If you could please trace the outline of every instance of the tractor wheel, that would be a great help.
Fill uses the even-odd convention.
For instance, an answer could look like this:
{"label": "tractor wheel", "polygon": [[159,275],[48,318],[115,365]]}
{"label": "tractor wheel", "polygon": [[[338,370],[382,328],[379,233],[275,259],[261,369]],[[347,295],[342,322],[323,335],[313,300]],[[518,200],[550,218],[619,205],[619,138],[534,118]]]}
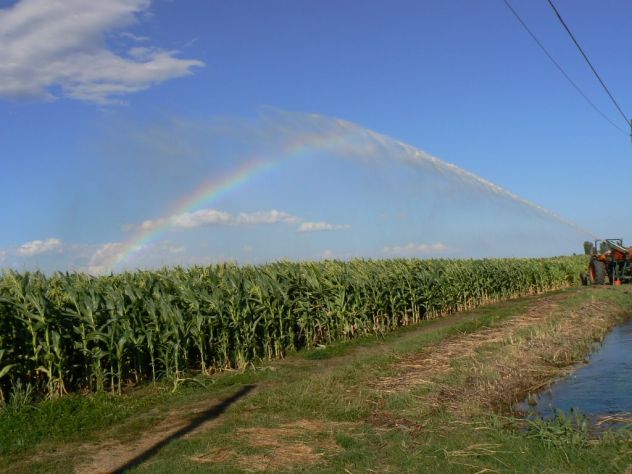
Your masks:
{"label": "tractor wheel", "polygon": [[590,264],[590,274],[593,284],[604,284],[607,272],[605,263],[597,260],[593,260]]}

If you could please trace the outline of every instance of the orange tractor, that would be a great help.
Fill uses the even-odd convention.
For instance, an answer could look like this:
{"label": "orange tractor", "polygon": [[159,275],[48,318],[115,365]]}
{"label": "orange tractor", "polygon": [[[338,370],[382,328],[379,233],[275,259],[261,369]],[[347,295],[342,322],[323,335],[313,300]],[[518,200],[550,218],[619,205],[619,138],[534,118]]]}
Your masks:
{"label": "orange tractor", "polygon": [[621,239],[606,239],[602,240],[596,240],[593,244],[587,243],[586,252],[590,254],[590,260],[588,272],[581,275],[581,280],[584,285],[593,284],[606,284],[606,278],[608,283],[617,285],[632,281],[632,247],[624,247]]}

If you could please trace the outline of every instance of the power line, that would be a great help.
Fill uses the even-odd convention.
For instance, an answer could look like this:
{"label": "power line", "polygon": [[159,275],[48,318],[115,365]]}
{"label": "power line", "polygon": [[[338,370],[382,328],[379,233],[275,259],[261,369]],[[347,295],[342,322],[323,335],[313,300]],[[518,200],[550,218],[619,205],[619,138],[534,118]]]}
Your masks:
{"label": "power line", "polygon": [[551,0],[547,0],[549,4],[555,13],[558,19],[565,29],[578,49],[589,66],[594,74],[597,78],[608,95],[628,125],[630,125],[630,122],[613,96],[610,92],[583,50],[574,36],[565,22],[561,16],[559,12]]}
{"label": "power line", "polygon": [[526,24],[510,4],[507,0],[503,0],[505,4],[519,22],[544,53],[574,88],[588,103],[593,109],[615,128],[627,135],[626,131],[613,122],[605,113],[601,111],[583,91],[579,87],[565,71],[557,61],[553,57]]}

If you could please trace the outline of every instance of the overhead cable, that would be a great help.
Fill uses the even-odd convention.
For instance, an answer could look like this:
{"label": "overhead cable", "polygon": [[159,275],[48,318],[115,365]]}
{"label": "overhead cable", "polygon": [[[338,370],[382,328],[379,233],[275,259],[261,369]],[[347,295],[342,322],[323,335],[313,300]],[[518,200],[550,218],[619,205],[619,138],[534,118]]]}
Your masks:
{"label": "overhead cable", "polygon": [[583,57],[598,80],[612,101],[619,112],[626,122],[626,124],[630,125],[630,121],[624,113],[619,105],[592,64],[582,48],[581,47],[573,34],[570,30],[566,23],[561,16],[559,12],[551,0],[547,0],[549,4],[555,13],[558,19],[567,32],[578,49]]}
{"label": "overhead cable", "polygon": [[626,131],[613,122],[608,116],[597,107],[594,103],[581,89],[565,71],[562,67],[554,58],[526,24],[520,16],[507,0],[503,0],[505,4],[525,30],[560,72],[573,87],[588,103],[592,108],[608,122],[622,133],[627,134]]}

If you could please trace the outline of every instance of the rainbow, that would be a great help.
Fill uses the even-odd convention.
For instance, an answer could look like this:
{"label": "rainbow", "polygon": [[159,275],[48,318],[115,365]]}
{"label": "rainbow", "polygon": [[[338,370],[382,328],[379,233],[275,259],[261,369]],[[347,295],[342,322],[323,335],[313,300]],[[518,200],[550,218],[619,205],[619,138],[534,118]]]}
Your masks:
{"label": "rainbow", "polygon": [[128,261],[161,236],[170,226],[174,217],[197,209],[204,205],[208,206],[218,199],[269,170],[280,165],[284,162],[302,157],[314,152],[320,147],[328,147],[346,138],[338,134],[339,136],[310,134],[299,134],[285,144],[278,152],[276,159],[268,156],[258,155],[251,157],[230,174],[203,183],[192,193],[183,197],[170,206],[165,218],[158,219],[155,225],[147,226],[136,226],[135,230],[128,240],[122,243],[121,248],[106,266],[106,273],[112,272],[114,268]]}
{"label": "rainbow", "polygon": [[[162,217],[136,226],[128,240],[116,246],[120,248],[104,266],[109,273],[116,267],[127,262],[159,237],[172,226],[178,216],[196,210],[208,205],[270,169],[278,166],[287,161],[296,159],[318,151],[335,151],[362,157],[374,157],[394,147],[403,155],[398,157],[400,161],[418,166],[430,166],[443,174],[447,174],[495,195],[525,206],[540,214],[573,228],[578,232],[588,235],[592,234],[573,223],[536,204],[522,198],[474,174],[441,160],[411,146],[383,135],[361,128],[349,122],[335,119],[332,126],[320,127],[315,131],[285,130],[286,141],[279,144],[274,153],[254,155],[244,160],[242,165],[229,174],[205,182],[191,193],[176,201]],[[308,118],[316,118],[315,125],[322,125],[319,116],[313,115]]]}

